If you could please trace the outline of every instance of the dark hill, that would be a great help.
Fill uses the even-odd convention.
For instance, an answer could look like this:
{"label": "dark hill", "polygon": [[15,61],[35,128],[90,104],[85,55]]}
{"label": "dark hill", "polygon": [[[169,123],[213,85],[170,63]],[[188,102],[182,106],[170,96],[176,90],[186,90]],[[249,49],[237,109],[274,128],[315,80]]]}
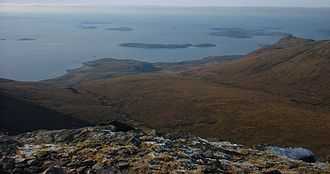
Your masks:
{"label": "dark hill", "polygon": [[47,130],[55,129],[72,128],[76,128],[88,125],[87,122],[81,121],[78,119],[67,116],[63,114],[47,108],[39,106],[30,102],[14,98],[6,95],[0,94],[0,129],[10,134],[14,134],[39,129],[49,129]]}

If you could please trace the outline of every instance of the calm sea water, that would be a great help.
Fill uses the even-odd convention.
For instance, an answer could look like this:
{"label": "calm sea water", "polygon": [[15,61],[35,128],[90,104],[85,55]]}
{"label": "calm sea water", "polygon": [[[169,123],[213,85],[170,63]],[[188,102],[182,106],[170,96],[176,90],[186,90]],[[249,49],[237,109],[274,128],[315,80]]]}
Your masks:
{"label": "calm sea water", "polygon": [[[330,9],[274,8],[153,8],[149,7],[141,8],[123,7],[119,8],[101,7],[65,7],[53,8],[43,7],[23,9],[9,8],[0,8],[0,77],[21,80],[40,80],[55,77],[65,73],[65,70],[79,66],[82,62],[106,57],[117,58],[126,58],[154,62],[158,61],[167,62],[197,59],[207,56],[238,54],[245,54],[263,45],[271,44],[279,40],[281,36],[257,36],[250,38],[243,38],[223,37],[208,35],[213,27],[232,28],[238,28],[250,30],[266,29],[289,33],[297,36],[315,39],[330,39]],[[208,43],[216,44],[216,47],[204,48],[193,47],[181,49],[147,49],[120,47],[119,44],[128,42],[171,44],[184,44],[189,43],[193,44]],[[131,31],[111,31],[105,29],[118,27],[128,27],[134,29]]]}

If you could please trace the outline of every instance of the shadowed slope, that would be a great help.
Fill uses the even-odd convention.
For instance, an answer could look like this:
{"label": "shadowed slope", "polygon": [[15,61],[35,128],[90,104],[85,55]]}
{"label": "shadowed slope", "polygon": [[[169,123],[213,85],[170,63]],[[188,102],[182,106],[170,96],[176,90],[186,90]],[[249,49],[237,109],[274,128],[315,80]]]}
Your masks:
{"label": "shadowed slope", "polygon": [[6,131],[10,134],[14,134],[39,129],[55,129],[72,128],[76,128],[88,125],[87,122],[82,121],[76,118],[69,117],[63,114],[47,108],[39,106],[30,102],[25,101],[21,100],[8,96],[0,94],[0,130]]}

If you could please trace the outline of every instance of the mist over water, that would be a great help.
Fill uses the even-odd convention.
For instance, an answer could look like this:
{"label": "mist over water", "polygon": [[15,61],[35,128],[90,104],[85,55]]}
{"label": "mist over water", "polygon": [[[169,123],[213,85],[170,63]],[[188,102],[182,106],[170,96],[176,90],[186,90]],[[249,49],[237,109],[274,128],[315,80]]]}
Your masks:
{"label": "mist over water", "polygon": [[[169,8],[162,7],[154,8],[150,7],[146,8],[120,7],[112,8],[100,7],[80,8],[76,7],[66,8],[61,7],[53,8],[40,8],[35,8],[20,10],[13,8],[0,11],[0,77],[18,80],[38,80],[51,78],[61,75],[68,69],[75,68],[85,61],[108,57],[115,58],[135,59],[153,62],[168,62],[197,59],[208,56],[240,54],[245,54],[258,48],[263,45],[271,44],[279,40],[282,35],[260,34],[259,30],[264,30],[268,33],[272,32],[289,33],[296,36],[314,39],[330,39],[330,9],[320,9],[292,8],[288,9],[278,8]],[[145,49],[130,47],[120,47],[124,43],[171,44],[175,45],[186,44],[215,44],[217,47],[191,47],[176,49]],[[210,35],[212,28],[220,28],[228,30],[220,36]],[[252,34],[251,37],[241,38],[242,32],[251,32],[242,34]]]}

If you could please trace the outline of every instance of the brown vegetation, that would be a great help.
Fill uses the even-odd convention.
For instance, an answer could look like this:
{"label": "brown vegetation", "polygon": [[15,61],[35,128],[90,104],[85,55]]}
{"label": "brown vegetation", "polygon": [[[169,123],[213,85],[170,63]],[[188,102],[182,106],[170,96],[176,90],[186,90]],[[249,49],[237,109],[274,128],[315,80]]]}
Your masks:
{"label": "brown vegetation", "polygon": [[[271,47],[258,50],[238,60],[224,62],[204,63],[199,66],[188,64],[184,72],[176,70],[181,66],[166,64],[166,68],[153,64],[158,71],[151,71],[138,73],[120,74],[110,78],[79,79],[75,85],[65,86],[63,81],[51,81],[35,83],[4,81],[0,83],[0,89],[7,94],[20,98],[24,98],[41,105],[92,123],[103,123],[107,121],[117,119],[142,123],[147,126],[165,131],[188,132],[205,137],[214,137],[235,142],[252,145],[261,143],[308,147],[323,157],[330,153],[330,81],[330,41],[314,41],[301,39],[289,36]],[[110,69],[104,68],[99,74],[105,73]]]}

